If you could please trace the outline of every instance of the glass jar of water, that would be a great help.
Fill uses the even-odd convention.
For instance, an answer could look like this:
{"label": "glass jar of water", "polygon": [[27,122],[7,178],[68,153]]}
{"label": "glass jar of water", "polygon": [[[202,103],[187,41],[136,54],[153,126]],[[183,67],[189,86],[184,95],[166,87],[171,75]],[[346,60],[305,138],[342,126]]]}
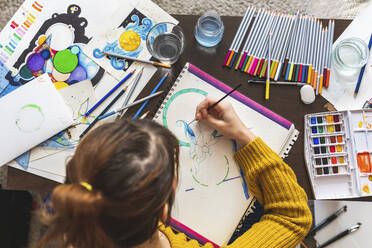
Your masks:
{"label": "glass jar of water", "polygon": [[200,45],[207,47],[211,47],[217,45],[222,39],[224,31],[224,26],[222,21],[218,13],[214,11],[207,11],[199,18],[197,22],[195,27],[194,34],[195,38]]}
{"label": "glass jar of water", "polygon": [[353,74],[359,71],[367,62],[369,55],[369,50],[367,44],[362,40],[358,38],[352,37],[353,38],[348,38],[341,41],[336,45],[334,49],[332,54],[333,60],[334,65],[338,72],[342,74]]}

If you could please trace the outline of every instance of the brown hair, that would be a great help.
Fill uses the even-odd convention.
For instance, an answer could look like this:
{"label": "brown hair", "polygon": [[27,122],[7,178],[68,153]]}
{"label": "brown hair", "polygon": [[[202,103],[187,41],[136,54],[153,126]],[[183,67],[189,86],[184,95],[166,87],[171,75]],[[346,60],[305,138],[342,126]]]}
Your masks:
{"label": "brown hair", "polygon": [[[141,244],[152,237],[157,230],[159,220],[162,215],[165,204],[169,203],[168,214],[168,220],[174,199],[174,189],[173,185],[178,169],[179,151],[178,140],[168,129],[152,121],[146,120],[138,120],[132,121],[124,119],[116,122],[105,124],[93,130],[81,141],[74,155],[67,165],[66,172],[66,184],[58,186],[53,192],[51,202],[54,213],[47,218],[48,230],[39,245],[46,248],[48,244],[55,244],[59,247],[66,247],[70,246],[78,248],[109,247],[129,247]],[[91,192],[79,183],[86,182],[92,186]]]}

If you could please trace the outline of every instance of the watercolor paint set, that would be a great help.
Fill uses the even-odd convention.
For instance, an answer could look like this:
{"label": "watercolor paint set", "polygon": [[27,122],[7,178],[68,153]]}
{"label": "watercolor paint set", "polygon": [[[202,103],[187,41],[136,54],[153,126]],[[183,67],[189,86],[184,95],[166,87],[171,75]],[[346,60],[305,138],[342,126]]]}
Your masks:
{"label": "watercolor paint set", "polygon": [[305,124],[304,141],[305,159],[315,198],[318,199],[331,199],[350,198],[367,196],[371,196],[372,188],[372,163],[371,159],[372,147],[372,110],[367,109],[363,110],[357,110],[317,113],[305,115]]}

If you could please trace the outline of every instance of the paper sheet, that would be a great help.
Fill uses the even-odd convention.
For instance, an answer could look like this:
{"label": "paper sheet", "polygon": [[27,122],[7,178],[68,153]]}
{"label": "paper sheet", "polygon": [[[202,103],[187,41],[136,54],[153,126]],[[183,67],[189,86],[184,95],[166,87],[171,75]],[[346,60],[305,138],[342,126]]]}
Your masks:
{"label": "paper sheet", "polygon": [[[372,56],[370,56],[366,66],[364,74],[357,97],[354,97],[354,91],[359,72],[357,72],[355,76],[345,77],[336,72],[336,70],[332,64],[332,71],[331,69],[329,88],[323,88],[322,96],[331,103],[333,104],[336,109],[340,111],[344,110],[361,109],[366,101],[372,98]],[[366,7],[360,13],[335,42],[332,48],[334,49],[337,44],[342,40],[352,37],[360,38],[368,44],[372,31],[371,22],[372,24],[372,2]],[[353,81],[355,86],[345,89],[344,85]]]}
{"label": "paper sheet", "polygon": [[[178,23],[176,20],[155,4],[149,0],[139,0],[141,1],[127,2],[121,6],[120,10],[117,11],[109,21],[104,24],[104,28],[105,32],[93,37],[92,41],[83,49],[84,53],[102,67],[116,79],[121,80],[131,70],[140,68],[142,64],[135,62],[114,58],[108,58],[102,52],[109,52],[132,57],[148,60],[152,57],[146,46],[146,37],[152,26],[160,22],[167,22]],[[129,37],[136,41],[134,47],[121,45],[120,41],[123,39],[129,39]]]}
{"label": "paper sheet", "polygon": [[2,151],[0,157],[0,166],[22,154],[43,141],[73,124],[72,114],[57,91],[54,87],[48,75],[43,73],[43,75],[0,99],[0,111],[2,118],[0,125],[0,129],[3,130],[0,134],[0,139],[7,142]]}

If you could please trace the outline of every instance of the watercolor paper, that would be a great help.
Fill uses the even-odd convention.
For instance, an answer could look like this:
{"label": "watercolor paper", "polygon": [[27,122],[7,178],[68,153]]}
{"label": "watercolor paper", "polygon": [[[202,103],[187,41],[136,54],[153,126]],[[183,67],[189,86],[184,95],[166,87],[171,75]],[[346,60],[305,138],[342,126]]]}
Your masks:
{"label": "watercolor paper", "polygon": [[44,74],[31,82],[17,89],[11,93],[5,96],[0,99],[0,112],[2,119],[0,126],[1,130],[0,139],[8,143],[4,147],[0,156],[0,165],[3,165],[59,132],[73,124],[72,114],[57,91],[54,87],[48,75]]}

